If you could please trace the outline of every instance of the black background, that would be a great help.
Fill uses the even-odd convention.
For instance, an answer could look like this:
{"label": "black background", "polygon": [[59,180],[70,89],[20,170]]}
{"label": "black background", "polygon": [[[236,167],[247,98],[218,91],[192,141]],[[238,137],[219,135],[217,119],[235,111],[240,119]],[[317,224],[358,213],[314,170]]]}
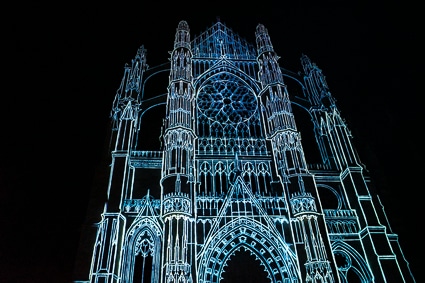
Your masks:
{"label": "black background", "polygon": [[[1,117],[0,192],[0,282],[70,282],[81,228],[86,213],[90,192],[105,142],[112,102],[122,77],[124,64],[130,63],[141,44],[147,49],[147,62],[151,66],[166,62],[172,49],[175,31],[180,20],[187,20],[193,38],[217,21],[217,17],[235,32],[253,43],[256,24],[263,23],[268,30],[281,66],[294,71],[301,71],[299,58],[303,52],[322,69],[332,93],[354,137],[355,146],[378,186],[378,192],[394,232],[398,234],[401,246],[417,280],[422,281],[419,263],[424,250],[420,212],[423,196],[424,152],[422,144],[424,113],[419,83],[422,78],[423,51],[419,36],[423,36],[419,14],[419,6],[388,4],[342,4],[337,1],[294,4],[261,2],[249,12],[246,2],[231,4],[178,2],[171,4],[120,1],[112,4],[64,2],[58,4],[20,3],[10,10],[10,18],[3,36],[4,58]],[[204,8],[210,5],[222,5],[217,10]]]}

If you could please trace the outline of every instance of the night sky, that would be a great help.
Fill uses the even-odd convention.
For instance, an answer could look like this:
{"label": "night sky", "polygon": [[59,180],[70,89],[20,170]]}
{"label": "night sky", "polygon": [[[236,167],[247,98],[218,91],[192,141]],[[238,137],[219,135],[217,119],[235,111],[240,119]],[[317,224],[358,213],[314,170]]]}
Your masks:
{"label": "night sky", "polygon": [[419,84],[423,74],[423,51],[419,35],[423,38],[418,7],[389,5],[343,5],[333,1],[320,5],[266,5],[245,14],[232,8],[233,12],[196,10],[191,13],[175,5],[168,12],[156,2],[157,7],[144,7],[142,3],[121,1],[109,5],[64,4],[60,7],[35,3],[16,8],[6,28],[12,36],[10,40],[4,35],[6,74],[2,90],[2,126],[0,164],[0,283],[70,282],[81,227],[85,217],[91,188],[101,162],[109,121],[109,114],[115,93],[121,80],[125,63],[130,63],[141,44],[147,49],[147,63],[151,66],[166,62],[172,49],[175,31],[180,20],[187,20],[193,38],[216,22],[217,17],[236,33],[255,44],[255,28],[258,23],[264,24],[268,31],[281,66],[296,72],[302,70],[299,59],[303,52],[321,68],[339,108],[354,137],[354,142],[361,159],[371,173],[393,230],[399,236],[400,244],[418,282],[424,281],[418,265],[424,250],[422,227],[424,220],[419,218],[424,185],[420,182],[425,171],[423,141],[424,109]]}

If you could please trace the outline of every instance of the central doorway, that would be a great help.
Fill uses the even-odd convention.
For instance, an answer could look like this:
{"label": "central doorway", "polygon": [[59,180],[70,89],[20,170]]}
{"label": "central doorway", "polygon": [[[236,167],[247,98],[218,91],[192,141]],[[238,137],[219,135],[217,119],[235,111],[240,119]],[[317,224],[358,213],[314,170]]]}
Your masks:
{"label": "central doorway", "polygon": [[256,260],[256,257],[247,250],[243,249],[235,252],[227,262],[227,265],[224,269],[220,283],[271,283],[271,279],[267,278],[268,275],[264,268],[259,260]]}

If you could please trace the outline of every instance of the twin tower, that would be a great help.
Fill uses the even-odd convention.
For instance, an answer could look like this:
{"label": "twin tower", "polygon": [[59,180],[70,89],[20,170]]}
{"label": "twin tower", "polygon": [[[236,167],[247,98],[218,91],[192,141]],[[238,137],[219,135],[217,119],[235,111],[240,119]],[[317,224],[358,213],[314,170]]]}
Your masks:
{"label": "twin tower", "polygon": [[179,283],[257,282],[290,283],[313,282],[415,282],[403,255],[396,235],[391,230],[384,212],[355,150],[350,132],[336,105],[321,70],[304,54],[301,58],[302,72],[295,73],[281,67],[267,30],[261,23],[255,29],[255,46],[241,38],[219,20],[204,32],[192,39],[188,22],[180,21],[176,30],[174,44],[167,63],[153,67],[147,66],[145,47],[140,47],[131,63],[125,66],[123,78],[116,94],[111,113],[111,137],[104,184],[97,198],[102,205],[97,212],[95,205],[91,207],[92,214],[84,234],[85,259],[77,263],[76,282],[105,283]]}

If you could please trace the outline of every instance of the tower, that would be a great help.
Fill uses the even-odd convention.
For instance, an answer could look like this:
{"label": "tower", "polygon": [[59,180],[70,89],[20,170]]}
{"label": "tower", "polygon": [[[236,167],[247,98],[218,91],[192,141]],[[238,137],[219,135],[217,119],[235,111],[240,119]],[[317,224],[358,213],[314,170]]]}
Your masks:
{"label": "tower", "polygon": [[[404,258],[396,235],[391,230],[379,199],[373,192],[373,183],[367,175],[352,142],[352,136],[340,113],[320,68],[305,55],[301,55],[302,72],[296,73],[281,67],[266,26],[259,24],[254,32],[256,42],[252,45],[219,21],[192,39],[189,24],[182,20],[177,27],[168,63],[152,67],[147,65],[147,50],[141,46],[131,64],[125,66],[123,78],[112,105],[108,173],[102,210],[94,228],[91,262],[87,269],[87,278],[78,278],[79,282],[118,282],[122,283],[159,282],[232,282],[233,263],[242,259],[253,260],[263,271],[255,282],[415,282]],[[314,138],[309,144],[304,138],[304,131],[311,131]],[[317,157],[309,157],[308,152],[314,151]]]}

